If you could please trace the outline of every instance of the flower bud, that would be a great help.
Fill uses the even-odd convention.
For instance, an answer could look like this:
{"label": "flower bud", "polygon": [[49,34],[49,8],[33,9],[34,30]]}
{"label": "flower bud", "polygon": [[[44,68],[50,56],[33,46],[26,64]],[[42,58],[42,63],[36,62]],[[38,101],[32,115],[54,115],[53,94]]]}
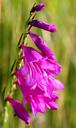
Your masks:
{"label": "flower bud", "polygon": [[31,12],[40,11],[44,8],[44,4],[42,3],[40,3],[36,5],[31,9]]}
{"label": "flower bud", "polygon": [[19,118],[23,120],[28,124],[30,121],[30,117],[24,107],[19,101],[12,98],[8,96],[6,99],[6,101],[10,101],[9,102],[12,106],[15,112],[15,113]]}
{"label": "flower bud", "polygon": [[45,22],[36,20],[33,20],[29,22],[30,25],[36,27],[46,30],[46,31],[55,32],[57,31],[56,26],[53,24],[49,24]]}

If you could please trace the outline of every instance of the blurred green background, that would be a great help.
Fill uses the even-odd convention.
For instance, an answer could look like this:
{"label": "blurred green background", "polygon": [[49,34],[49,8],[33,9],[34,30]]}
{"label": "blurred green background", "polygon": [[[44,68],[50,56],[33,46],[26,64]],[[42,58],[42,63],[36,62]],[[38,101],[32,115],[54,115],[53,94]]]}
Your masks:
{"label": "blurred green background", "polygon": [[[61,97],[58,102],[59,106],[59,110],[55,111],[51,111],[47,110],[48,111],[44,114],[39,114],[35,117],[32,117],[32,121],[31,122],[32,128],[76,128],[76,0],[42,0],[44,1],[38,0],[0,0],[0,128],[25,128],[28,126],[25,126],[24,122],[13,116],[14,114],[12,109],[10,105],[5,103],[4,98],[8,93],[11,87],[9,83],[9,74],[11,66],[14,61],[16,57],[16,49],[17,43],[21,34],[24,30],[25,22],[29,16],[29,12],[31,8],[35,2],[44,2],[46,6],[46,7],[43,11],[38,13],[37,18],[48,22],[52,22],[55,23],[58,29],[57,33],[51,34],[48,32],[35,28],[34,27],[34,31],[42,36],[49,46],[54,52],[59,62],[63,67],[62,73],[57,77],[63,82],[65,86],[65,90],[60,92]],[[19,97],[20,94],[18,93],[18,89],[14,92],[14,96]]]}

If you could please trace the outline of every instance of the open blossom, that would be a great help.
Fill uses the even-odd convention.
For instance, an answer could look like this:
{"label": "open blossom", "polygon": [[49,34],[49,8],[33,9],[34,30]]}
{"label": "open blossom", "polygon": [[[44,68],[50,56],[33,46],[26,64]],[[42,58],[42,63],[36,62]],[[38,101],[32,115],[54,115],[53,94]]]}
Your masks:
{"label": "open blossom", "polygon": [[[63,90],[64,88],[63,84],[58,80],[57,80],[51,75],[52,74],[45,71],[49,69],[45,68],[47,69],[42,68],[41,62],[39,65],[39,61],[41,61],[46,60],[46,56],[45,58],[44,55],[40,53],[36,50],[33,48],[22,45],[22,49],[24,61],[24,65],[19,69],[16,72],[16,78],[17,78],[16,82],[18,85],[22,93],[24,98],[23,102],[26,104],[28,102],[32,111],[33,114],[36,114],[38,112],[45,112],[46,110],[46,108],[51,109],[57,109],[58,107],[58,106],[55,102],[59,97],[57,93],[56,94],[56,90]],[[45,63],[44,66],[46,65]],[[45,62],[46,64],[46,61]],[[49,64],[50,66],[50,63]],[[51,69],[51,66],[50,67]]]}
{"label": "open blossom", "polygon": [[17,100],[16,100],[11,97],[7,97],[6,99],[12,106],[14,110],[16,115],[21,119],[23,120],[28,124],[30,121],[30,117],[27,112],[23,105]]}
{"label": "open blossom", "polygon": [[58,31],[56,29],[56,27],[54,24],[50,24],[45,22],[36,20],[31,20],[33,21],[29,21],[29,24],[32,26],[40,28],[46,30],[47,31],[54,32]]}
{"label": "open blossom", "polygon": [[40,3],[36,5],[31,9],[31,12],[39,11],[43,10],[44,6],[44,3]]}

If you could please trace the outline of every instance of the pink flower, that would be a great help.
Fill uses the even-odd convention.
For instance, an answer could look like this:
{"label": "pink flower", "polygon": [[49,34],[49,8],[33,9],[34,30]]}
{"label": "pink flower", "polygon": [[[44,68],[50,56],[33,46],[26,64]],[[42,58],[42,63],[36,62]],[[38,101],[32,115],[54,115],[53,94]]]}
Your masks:
{"label": "pink flower", "polygon": [[16,115],[21,119],[23,120],[28,124],[30,121],[30,117],[24,107],[19,101],[14,99],[11,97],[7,97],[6,99],[12,106],[14,110]]}
{"label": "pink flower", "polygon": [[[49,72],[49,71],[47,71],[49,69],[50,70],[51,69],[51,66],[47,67],[48,66],[48,64],[46,64],[47,63],[47,57],[43,55],[45,55],[39,52],[33,48],[35,48],[27,47],[23,45],[21,47],[22,48],[22,52],[23,52],[23,58],[24,58],[24,65],[19,69],[16,72],[16,78],[17,78],[16,82],[18,85],[23,95],[24,98],[23,103],[25,103],[26,104],[28,102],[33,113],[33,114],[36,114],[37,112],[45,112],[46,111],[46,108],[49,108],[49,109],[57,109],[58,107],[57,104],[55,103],[55,100],[59,98],[58,94],[56,93],[56,90],[63,90],[64,88],[63,84],[61,82],[57,80],[53,77],[53,75],[51,75],[51,71]],[[53,71],[52,74],[53,74],[53,72],[55,72],[55,68],[54,71]],[[49,65],[51,65],[50,62]],[[43,61],[43,63],[41,63]],[[47,68],[45,69],[45,67]],[[47,66],[44,66],[47,65]],[[45,63],[43,64],[43,63]],[[52,65],[54,65],[52,64]],[[50,69],[49,68],[50,67]],[[56,61],[55,61],[56,62]],[[55,74],[55,73],[54,74]]]}

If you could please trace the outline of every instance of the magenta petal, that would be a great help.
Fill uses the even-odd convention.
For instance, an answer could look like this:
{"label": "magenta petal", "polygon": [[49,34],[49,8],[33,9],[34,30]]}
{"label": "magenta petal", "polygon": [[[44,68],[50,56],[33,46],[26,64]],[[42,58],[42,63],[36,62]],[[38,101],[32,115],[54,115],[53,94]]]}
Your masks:
{"label": "magenta petal", "polygon": [[52,100],[49,104],[51,109],[58,109],[58,105],[54,102]]}
{"label": "magenta petal", "polygon": [[36,102],[37,104],[37,111],[42,113],[45,112],[46,108],[45,107],[45,103],[42,97],[38,96],[38,98]]}
{"label": "magenta petal", "polygon": [[43,69],[48,73],[46,74],[54,75],[59,74],[61,70],[61,64],[60,66],[57,62],[53,62],[52,60],[47,59],[43,59],[42,61],[42,59],[38,61],[38,63],[41,67]]}
{"label": "magenta petal", "polygon": [[36,20],[33,20],[29,22],[30,25],[36,27],[46,30],[47,31],[54,32],[58,31],[56,29],[56,27],[54,24],[50,24],[45,22]]}
{"label": "magenta petal", "polygon": [[9,104],[10,102],[14,110],[16,115],[21,119],[25,121],[27,124],[30,123],[30,117],[27,112],[23,105],[17,100],[14,99],[10,97],[7,97],[6,100],[9,101]]}
{"label": "magenta petal", "polygon": [[50,72],[49,75],[52,71],[52,74],[56,74],[56,75],[60,74],[60,73],[62,70],[62,66],[59,64],[58,63],[56,60],[54,61],[50,59],[48,59],[47,62],[50,63],[50,68],[49,66],[48,71]]}
{"label": "magenta petal", "polygon": [[45,106],[45,102],[43,98],[42,99],[43,96],[38,95],[34,97],[35,96],[32,96],[30,98],[30,102],[29,100],[31,107],[32,111],[34,115],[38,112],[45,112],[45,108],[46,110]]}
{"label": "magenta petal", "polygon": [[52,100],[55,100],[59,98],[59,94],[58,96],[57,92],[53,91],[51,95]]}
{"label": "magenta petal", "polygon": [[37,108],[37,104],[36,103],[32,97],[32,94],[29,99],[29,101],[33,115],[35,115],[37,113],[36,108]]}
{"label": "magenta petal", "polygon": [[59,80],[55,80],[55,84],[54,85],[55,89],[64,90],[64,86]]}
{"label": "magenta petal", "polygon": [[54,88],[56,90],[63,90],[64,89],[64,85],[58,80],[57,80],[50,75],[49,78],[50,83]]}
{"label": "magenta petal", "polygon": [[24,58],[25,63],[28,62],[32,62],[39,61],[37,60],[44,58],[42,56],[38,51],[31,47],[27,47],[23,45],[21,46]]}

